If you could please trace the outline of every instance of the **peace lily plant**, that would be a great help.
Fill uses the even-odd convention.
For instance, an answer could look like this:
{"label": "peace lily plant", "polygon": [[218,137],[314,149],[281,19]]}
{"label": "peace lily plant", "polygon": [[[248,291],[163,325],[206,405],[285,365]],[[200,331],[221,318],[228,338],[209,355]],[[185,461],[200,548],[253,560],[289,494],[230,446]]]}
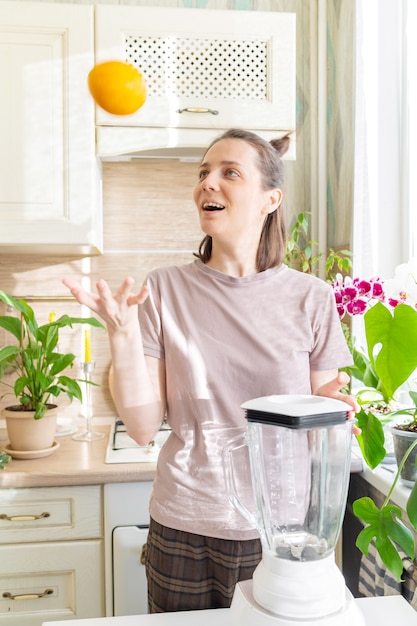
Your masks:
{"label": "peace lily plant", "polygon": [[[70,353],[62,355],[58,350],[59,330],[64,327],[71,327],[75,324],[86,324],[101,328],[105,327],[95,318],[77,318],[64,315],[53,321],[43,324],[39,324],[32,309],[24,299],[16,299],[0,290],[0,300],[18,312],[20,316],[4,315],[0,316],[0,326],[13,336],[16,342],[0,348],[0,383],[9,390],[1,398],[10,395],[16,398],[22,410],[34,411],[34,420],[43,418],[52,400],[63,394],[67,396],[71,402],[75,398],[82,402],[82,393],[79,382],[86,382],[71,377],[63,373],[67,368],[72,367],[76,356]],[[10,369],[17,375],[12,384],[5,381],[5,372]]]}
{"label": "peace lily plant", "polygon": [[[357,416],[358,425],[362,432],[357,437],[365,462],[373,469],[378,466],[385,456],[383,421],[398,415],[407,415],[409,419],[402,429],[415,430],[417,426],[417,391],[409,391],[410,406],[400,407],[397,403],[399,390],[406,383],[410,383],[417,367],[417,298],[416,267],[411,263],[397,267],[395,280],[383,282],[379,279],[366,280],[343,278],[339,274],[332,284],[340,317],[343,324],[348,316],[362,316],[366,347],[362,350],[353,343],[351,347],[354,365],[346,369],[350,375],[361,382],[365,387],[356,394],[362,409]],[[367,525],[358,535],[356,546],[367,556],[371,540],[375,540],[375,546],[384,564],[397,580],[401,580],[403,565],[399,548],[413,560],[417,554],[413,533],[403,522],[400,508],[388,502],[400,477],[404,463],[417,445],[417,438],[408,448],[406,453],[398,463],[398,469],[391,487],[380,510],[369,497],[360,498],[353,503],[353,513]],[[406,510],[411,527],[417,530],[417,482],[410,491]]]}

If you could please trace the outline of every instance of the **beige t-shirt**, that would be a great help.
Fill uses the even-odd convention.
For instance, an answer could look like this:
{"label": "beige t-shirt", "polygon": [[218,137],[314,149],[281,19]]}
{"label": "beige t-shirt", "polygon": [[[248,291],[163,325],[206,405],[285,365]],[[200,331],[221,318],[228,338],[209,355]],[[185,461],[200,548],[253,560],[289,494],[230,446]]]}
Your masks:
{"label": "beige t-shirt", "polygon": [[[145,354],[165,360],[168,421],[173,431],[160,453],[149,514],[158,522],[172,528],[225,539],[252,539],[259,534],[230,504],[226,491],[222,460],[222,449],[229,440],[246,430],[246,421],[241,404],[249,399],[276,394],[311,394],[310,370],[324,370],[343,367],[353,363],[343,335],[332,291],[328,284],[318,278],[281,266],[247,277],[231,277],[213,269],[197,260],[187,265],[162,268],[152,271],[146,280],[151,294],[139,311]],[[250,483],[248,462],[242,449],[236,477],[245,503],[249,501]]]}

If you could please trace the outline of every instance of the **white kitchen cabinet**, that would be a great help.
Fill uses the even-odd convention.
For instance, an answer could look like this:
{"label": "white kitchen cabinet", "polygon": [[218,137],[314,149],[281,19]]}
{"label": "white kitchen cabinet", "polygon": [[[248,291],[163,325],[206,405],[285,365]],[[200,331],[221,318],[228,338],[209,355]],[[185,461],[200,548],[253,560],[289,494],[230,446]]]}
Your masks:
{"label": "white kitchen cabinet", "polygon": [[101,486],[77,486],[22,489],[5,489],[0,492],[0,623],[12,626],[40,626],[45,620],[63,620],[79,618],[98,617],[105,615],[104,584],[104,549],[101,492]]}
{"label": "white kitchen cabinet", "polygon": [[95,155],[94,105],[87,86],[87,76],[94,64],[94,7],[73,4],[0,2],[0,74],[2,78],[0,108],[0,252],[57,254],[68,253],[94,254],[102,251],[102,228],[99,167]]}
{"label": "white kitchen cabinet", "polygon": [[239,127],[250,129],[270,137],[295,130],[296,103],[295,28],[295,13],[251,11],[192,9],[119,5],[99,5],[95,7],[96,39],[96,62],[118,59],[133,64],[146,78],[148,94],[145,104],[134,114],[126,116],[115,116],[98,107],[96,111],[98,154],[103,157],[128,152],[180,145],[191,147],[203,146],[224,128]]}

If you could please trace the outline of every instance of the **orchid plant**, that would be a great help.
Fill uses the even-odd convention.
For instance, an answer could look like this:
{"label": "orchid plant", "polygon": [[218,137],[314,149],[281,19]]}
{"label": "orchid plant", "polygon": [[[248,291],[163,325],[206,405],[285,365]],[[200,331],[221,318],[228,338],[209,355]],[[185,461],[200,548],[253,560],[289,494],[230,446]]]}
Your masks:
{"label": "orchid plant", "polygon": [[[382,461],[386,453],[384,446],[384,433],[381,421],[381,407],[385,410],[386,418],[391,419],[393,415],[406,414],[411,417],[411,423],[417,422],[417,394],[412,390],[409,395],[415,406],[397,409],[396,402],[400,388],[409,381],[417,367],[417,263],[413,262],[397,267],[395,279],[385,282],[378,278],[366,280],[337,275],[332,285],[341,322],[346,328],[349,317],[363,316],[366,349],[357,348],[355,340],[350,342],[354,365],[345,369],[351,376],[363,383],[364,388],[356,394],[362,409],[357,417],[361,434],[356,436],[365,461],[373,469]],[[367,525],[359,534],[355,545],[367,556],[370,542],[374,539],[376,548],[387,569],[393,573],[397,580],[401,580],[403,565],[398,547],[414,560],[416,550],[413,532],[403,523],[401,509],[389,502],[405,461],[417,443],[417,439],[408,449],[399,466],[389,493],[380,510],[369,497],[360,498],[353,503],[353,513]],[[417,482],[410,493],[406,508],[407,515],[412,527],[417,531]],[[375,414],[375,408],[380,410],[379,418]]]}
{"label": "orchid plant", "polygon": [[398,390],[410,377],[417,368],[417,301],[411,300],[409,292],[402,289],[395,294],[390,293],[383,281],[377,277],[369,280],[343,278],[339,274],[332,284],[340,319],[343,324],[347,316],[363,316],[366,345],[366,350],[358,349],[355,342],[351,343],[351,348],[354,365],[347,370],[354,378],[362,382],[366,388],[358,393],[358,401],[366,402],[371,398],[375,403],[383,404],[389,409],[394,409]]}

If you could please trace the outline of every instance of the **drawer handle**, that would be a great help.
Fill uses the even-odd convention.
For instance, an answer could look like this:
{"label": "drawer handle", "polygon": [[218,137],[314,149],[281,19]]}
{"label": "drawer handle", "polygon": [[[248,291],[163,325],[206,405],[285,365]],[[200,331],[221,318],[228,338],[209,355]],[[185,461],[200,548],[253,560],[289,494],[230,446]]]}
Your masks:
{"label": "drawer handle", "polygon": [[176,111],[180,114],[184,112],[197,113],[209,113],[213,115],[218,115],[220,111],[207,108],[197,107],[187,107]]}
{"label": "drawer handle", "polygon": [[14,600],[28,600],[39,599],[49,595],[53,594],[53,590],[49,588],[44,591],[45,592],[39,593],[16,594],[14,595],[9,592],[3,592],[3,598]]}
{"label": "drawer handle", "polygon": [[32,521],[44,518],[50,517],[50,513],[46,512],[44,512],[38,515],[21,515],[9,516],[5,514],[0,514],[0,518],[1,520],[12,521]]}

